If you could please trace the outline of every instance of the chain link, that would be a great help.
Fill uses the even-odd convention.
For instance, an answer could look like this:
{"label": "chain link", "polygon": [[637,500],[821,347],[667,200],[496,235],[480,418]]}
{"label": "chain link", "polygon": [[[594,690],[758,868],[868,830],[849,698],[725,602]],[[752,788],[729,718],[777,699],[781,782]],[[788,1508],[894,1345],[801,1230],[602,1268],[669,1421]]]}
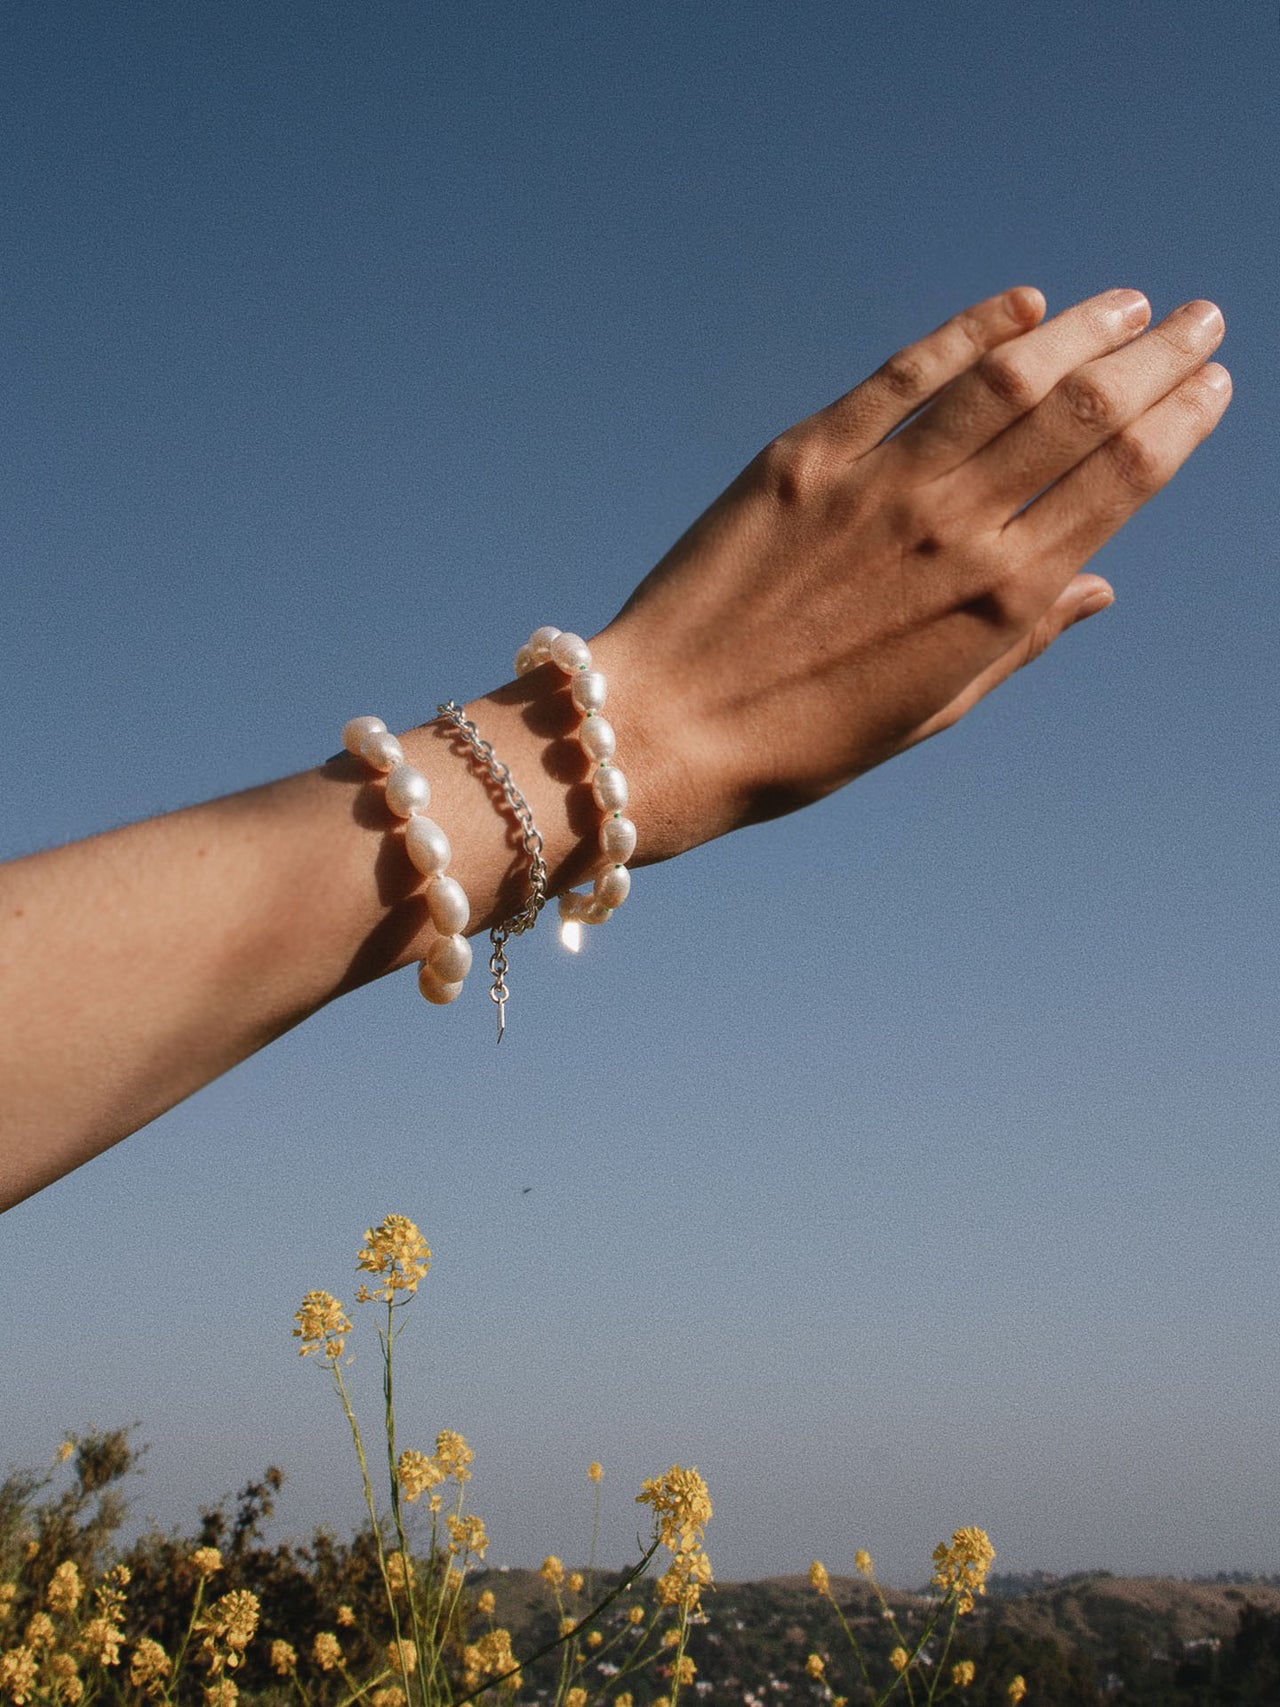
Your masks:
{"label": "chain link", "polygon": [[492,927],[489,934],[493,949],[489,964],[494,983],[489,993],[498,1010],[498,1042],[502,1040],[505,1027],[505,1006],[509,994],[506,982],[508,964],[504,950],[507,941],[534,928],[547,899],[548,873],[544,858],[544,843],[526,799],[516,786],[507,766],[498,759],[491,744],[481,736],[476,723],[466,718],[461,707],[451,701],[438,706],[438,718],[451,724],[502,793],[508,807],[520,827],[522,844],[530,865],[530,893],[522,908],[505,921]]}

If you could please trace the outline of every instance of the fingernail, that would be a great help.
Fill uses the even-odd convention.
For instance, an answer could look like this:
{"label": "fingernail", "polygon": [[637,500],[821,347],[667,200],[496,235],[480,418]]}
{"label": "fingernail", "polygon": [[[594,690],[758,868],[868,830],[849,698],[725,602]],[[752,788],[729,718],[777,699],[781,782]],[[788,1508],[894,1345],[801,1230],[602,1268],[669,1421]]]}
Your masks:
{"label": "fingernail", "polygon": [[1127,327],[1141,327],[1147,323],[1151,313],[1150,304],[1143,293],[1130,289],[1122,289],[1111,293],[1114,310],[1121,324]]}
{"label": "fingernail", "polygon": [[1082,621],[1110,607],[1115,601],[1115,594],[1109,590],[1093,592],[1082,600],[1077,610],[1075,620]]}
{"label": "fingernail", "polygon": [[1029,326],[1033,325],[1039,321],[1046,309],[1046,300],[1042,292],[1033,287],[1016,287],[1007,294],[1006,301],[1012,317],[1020,323]]}
{"label": "fingernail", "polygon": [[1217,393],[1228,393],[1232,387],[1232,380],[1229,370],[1220,364],[1210,362],[1201,371],[1201,381]]}
{"label": "fingernail", "polygon": [[1184,305],[1181,312],[1193,321],[1199,327],[1206,332],[1217,331],[1223,327],[1223,317],[1217,305],[1206,301],[1195,301]]}

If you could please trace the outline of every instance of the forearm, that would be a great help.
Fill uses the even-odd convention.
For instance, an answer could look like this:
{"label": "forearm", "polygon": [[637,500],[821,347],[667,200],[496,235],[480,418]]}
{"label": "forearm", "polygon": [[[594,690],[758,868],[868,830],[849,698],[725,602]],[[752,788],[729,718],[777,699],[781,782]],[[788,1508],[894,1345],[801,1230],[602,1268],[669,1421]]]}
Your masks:
{"label": "forearm", "polygon": [[[1071,626],[1111,603],[1111,587],[1082,566],[1214,428],[1231,394],[1227,370],[1207,359],[1223,336],[1221,314],[1208,302],[1189,302],[1146,333],[1150,306],[1137,291],[1109,291],[1042,323],[1043,297],[1022,287],[977,304],[894,356],[859,387],[773,440],[667,555],[590,648],[608,683],[642,864],[822,797],[958,719]],[[317,771],[10,866],[0,881],[0,1202],[11,1203],[123,1137],[344,991],[422,956],[432,939],[422,890],[378,781],[347,756]],[[596,858],[598,825],[565,678],[549,663],[468,708],[527,796],[543,838],[552,894],[575,882]],[[433,723],[404,738],[406,757],[426,774],[470,904],[472,933],[514,912],[527,897],[527,872],[513,823],[447,727]]]}
{"label": "forearm", "polygon": [[[432,937],[419,876],[405,855],[400,828],[368,766],[346,756],[312,771],[0,866],[0,1111],[0,1205],[8,1207],[126,1136],[343,993],[421,957]],[[575,788],[569,744],[556,738],[573,720],[554,682],[511,686],[467,708],[532,803],[555,888],[576,880],[590,858],[590,816]],[[406,755],[433,783],[432,813],[452,840],[454,872],[468,893],[473,933],[514,912],[527,894],[528,861],[513,844],[512,823],[456,743],[436,724],[402,735]]]}

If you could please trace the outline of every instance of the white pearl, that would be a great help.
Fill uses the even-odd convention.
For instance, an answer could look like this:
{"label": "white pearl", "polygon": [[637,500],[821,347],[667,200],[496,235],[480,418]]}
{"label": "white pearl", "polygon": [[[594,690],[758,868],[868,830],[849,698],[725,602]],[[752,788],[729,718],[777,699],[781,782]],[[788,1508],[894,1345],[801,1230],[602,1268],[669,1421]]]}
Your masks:
{"label": "white pearl", "polygon": [[424,808],[429,804],[431,792],[427,779],[412,765],[402,762],[394,765],[387,775],[385,792],[388,808],[398,816],[408,820],[418,808]]}
{"label": "white pearl", "polygon": [[615,910],[628,898],[631,886],[631,874],[624,865],[617,864],[607,868],[596,877],[593,889],[593,898],[600,906]]}
{"label": "white pearl", "polygon": [[565,674],[575,674],[580,671],[589,670],[592,662],[590,650],[583,638],[569,631],[558,635],[550,644],[550,658]]}
{"label": "white pearl", "polygon": [[376,733],[386,733],[387,726],[383,720],[375,716],[358,716],[347,721],[343,726],[342,739],[344,748],[354,756],[361,757],[361,743],[366,736]]}
{"label": "white pearl", "polygon": [[439,936],[429,947],[426,959],[431,970],[441,983],[459,982],[465,978],[472,964],[472,950],[466,938],[460,935]]}
{"label": "white pearl", "polygon": [[405,828],[405,843],[408,856],[415,867],[426,876],[433,876],[445,871],[452,856],[451,844],[442,828],[431,818],[416,813],[408,819]]}
{"label": "white pearl", "polygon": [[624,773],[614,764],[603,764],[597,770],[592,782],[593,797],[598,807],[603,811],[621,810],[627,806],[629,791]]}
{"label": "white pearl", "polygon": [[597,670],[587,670],[579,673],[572,679],[571,696],[574,705],[584,714],[590,711],[598,712],[603,709],[607,694],[607,682],[605,676]]}
{"label": "white pearl", "polygon": [[395,764],[403,761],[404,755],[401,745],[396,737],[384,729],[367,734],[361,742],[360,756],[374,768],[382,772],[390,771]]}
{"label": "white pearl", "polygon": [[535,663],[540,665],[550,660],[551,654],[551,645],[559,636],[561,631],[553,626],[548,625],[535,629],[527,644]]}
{"label": "white pearl", "polygon": [[611,724],[598,714],[593,713],[584,718],[577,732],[576,738],[583,749],[589,756],[599,761],[606,761],[612,758],[616,750],[616,734]]}
{"label": "white pearl", "polygon": [[464,986],[463,980],[442,981],[437,978],[426,961],[420,964],[419,975],[419,989],[424,998],[435,1005],[446,1005],[454,1001],[461,992]]}
{"label": "white pearl", "polygon": [[433,925],[442,935],[447,936],[465,931],[470,915],[469,901],[460,883],[447,875],[436,875],[425,889],[428,909]]}
{"label": "white pearl", "polygon": [[569,890],[560,896],[558,905],[561,921],[570,921],[576,918],[586,897],[577,891]]}
{"label": "white pearl", "polygon": [[579,917],[582,922],[591,925],[599,925],[608,921],[612,916],[612,909],[595,900],[591,899],[586,901],[580,910]]}
{"label": "white pearl", "polygon": [[599,845],[602,853],[610,856],[613,860],[623,862],[628,861],[635,850],[637,839],[637,828],[632,820],[620,816],[605,817],[601,825],[599,835]]}
{"label": "white pearl", "polygon": [[520,647],[515,656],[514,663],[514,672],[516,676],[520,677],[537,667],[538,662],[529,646],[525,645]]}

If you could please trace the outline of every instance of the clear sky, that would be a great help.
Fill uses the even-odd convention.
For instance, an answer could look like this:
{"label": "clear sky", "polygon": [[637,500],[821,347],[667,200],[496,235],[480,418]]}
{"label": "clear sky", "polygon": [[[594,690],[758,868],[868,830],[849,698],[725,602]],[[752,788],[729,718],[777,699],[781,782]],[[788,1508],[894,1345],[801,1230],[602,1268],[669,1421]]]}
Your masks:
{"label": "clear sky", "polygon": [[[13,856],[319,762],[356,711],[404,726],[506,679],[514,647],[541,621],[590,633],[761,444],[965,303],[1017,282],[1042,287],[1053,311],[1111,285],[1144,288],[1159,314],[1198,294],[1223,306],[1234,406],[1178,479],[1095,560],[1119,599],[961,725],[814,810],[638,875],[631,903],[575,963],[543,932],[514,946],[511,1028],[499,1058],[482,989],[442,1013],[403,975],[348,999],[0,1223],[0,1458],[43,1462],[66,1430],[139,1418],[152,1447],[135,1514],[176,1524],[274,1460],[286,1468],[281,1531],[356,1523],[360,1509],[337,1410],[288,1337],[298,1297],[318,1285],[350,1298],[359,1233],[392,1209],[418,1219],[437,1253],[406,1354],[402,1443],[461,1428],[478,1451],[475,1499],[507,1564],[586,1552],[589,1459],[606,1464],[605,1559],[627,1552],[639,1480],[679,1460],[705,1472],[718,1507],[708,1542],[723,1577],[848,1563],[867,1544],[891,1580],[920,1581],[930,1545],[962,1522],[987,1526],[1006,1569],[1280,1570],[1276,755],[1278,12],[1268,3],[806,3],[431,5],[385,0],[100,4],[12,0],[0,25],[0,227],[4,233],[0,672],[7,740],[1,854]],[[376,1361],[368,1339],[353,1370],[376,1414]]]}

